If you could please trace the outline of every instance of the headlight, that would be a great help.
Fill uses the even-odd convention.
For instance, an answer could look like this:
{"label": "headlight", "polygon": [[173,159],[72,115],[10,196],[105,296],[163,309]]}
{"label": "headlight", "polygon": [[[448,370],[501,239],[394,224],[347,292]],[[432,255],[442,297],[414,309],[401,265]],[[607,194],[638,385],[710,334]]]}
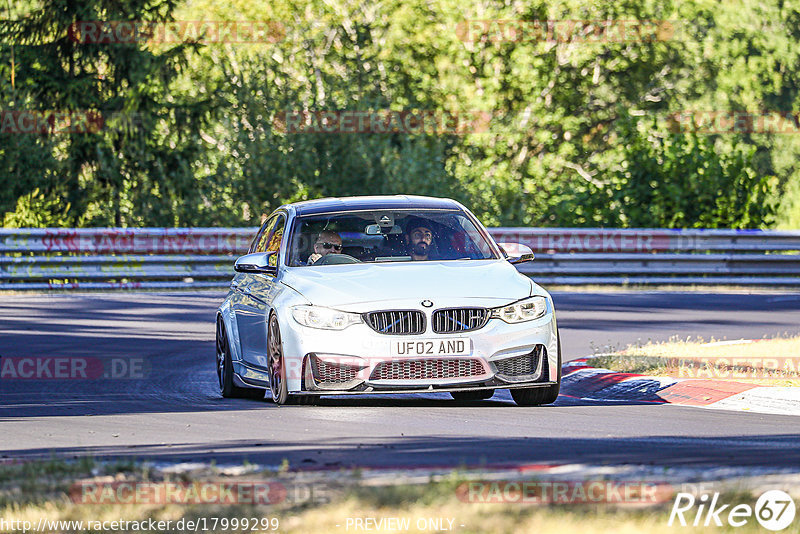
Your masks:
{"label": "headlight", "polygon": [[299,305],[292,308],[292,314],[294,319],[300,324],[309,327],[322,329],[341,330],[353,324],[362,323],[360,315],[318,306]]}
{"label": "headlight", "polygon": [[547,311],[547,307],[546,298],[541,296],[533,296],[506,306],[491,309],[491,317],[500,319],[508,323],[517,323],[534,320],[544,316]]}

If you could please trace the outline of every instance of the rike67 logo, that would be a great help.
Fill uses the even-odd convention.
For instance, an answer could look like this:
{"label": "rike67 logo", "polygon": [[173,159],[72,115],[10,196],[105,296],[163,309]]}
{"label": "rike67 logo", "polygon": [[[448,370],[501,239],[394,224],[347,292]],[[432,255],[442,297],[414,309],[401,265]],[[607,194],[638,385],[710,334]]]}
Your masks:
{"label": "rike67 logo", "polygon": [[795,503],[790,495],[780,490],[769,490],[760,496],[753,507],[747,504],[724,504],[720,502],[720,493],[714,493],[712,497],[705,493],[697,497],[689,493],[677,493],[669,518],[668,526],[672,526],[676,520],[680,526],[723,526],[725,521],[729,526],[736,528],[744,526],[754,517],[759,524],[766,529],[773,531],[780,531],[791,525],[795,517],[796,511]]}

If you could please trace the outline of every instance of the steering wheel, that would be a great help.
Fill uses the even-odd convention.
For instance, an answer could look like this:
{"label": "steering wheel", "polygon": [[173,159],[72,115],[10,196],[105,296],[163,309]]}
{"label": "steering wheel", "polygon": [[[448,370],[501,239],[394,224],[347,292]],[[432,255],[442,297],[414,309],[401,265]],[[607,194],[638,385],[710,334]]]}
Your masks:
{"label": "steering wheel", "polygon": [[313,265],[331,265],[346,264],[361,263],[361,261],[356,258],[346,254],[327,254],[316,261]]}

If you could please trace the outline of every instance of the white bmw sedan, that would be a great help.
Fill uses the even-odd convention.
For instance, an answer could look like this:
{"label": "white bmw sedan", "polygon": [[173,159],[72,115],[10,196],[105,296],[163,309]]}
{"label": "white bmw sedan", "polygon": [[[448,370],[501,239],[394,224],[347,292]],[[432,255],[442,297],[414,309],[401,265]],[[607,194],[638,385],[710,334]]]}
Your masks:
{"label": "white bmw sedan", "polygon": [[314,200],[281,206],[263,223],[247,254],[237,259],[230,291],[216,314],[216,367],[221,395],[225,397],[262,397],[268,389],[275,404],[315,402],[321,395],[446,392],[461,401],[487,399],[498,389],[509,389],[516,404],[528,406],[553,403],[558,395],[561,377],[561,350],[552,297],[529,278],[519,273],[513,264],[533,259],[530,249],[520,244],[497,244],[471,212],[454,200],[411,196],[387,196]]}

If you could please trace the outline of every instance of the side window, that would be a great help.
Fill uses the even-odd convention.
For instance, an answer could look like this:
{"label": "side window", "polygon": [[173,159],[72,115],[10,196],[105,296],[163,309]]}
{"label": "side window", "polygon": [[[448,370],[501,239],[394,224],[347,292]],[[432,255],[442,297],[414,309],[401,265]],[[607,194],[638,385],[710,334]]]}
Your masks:
{"label": "side window", "polygon": [[262,231],[259,235],[256,243],[253,252],[265,252],[268,241],[279,219],[279,216],[273,216],[272,218],[268,219]]}
{"label": "side window", "polygon": [[268,219],[264,223],[254,239],[249,250],[249,253],[255,253],[261,250],[260,244],[265,240],[268,235],[271,228],[275,223],[277,219],[277,216]]}
{"label": "side window", "polygon": [[[275,219],[262,237],[262,241],[259,242],[256,252],[268,252],[279,251],[284,234],[285,222],[285,217],[281,215],[275,217]],[[276,266],[278,263],[278,255],[274,255],[270,260],[270,265]]]}

